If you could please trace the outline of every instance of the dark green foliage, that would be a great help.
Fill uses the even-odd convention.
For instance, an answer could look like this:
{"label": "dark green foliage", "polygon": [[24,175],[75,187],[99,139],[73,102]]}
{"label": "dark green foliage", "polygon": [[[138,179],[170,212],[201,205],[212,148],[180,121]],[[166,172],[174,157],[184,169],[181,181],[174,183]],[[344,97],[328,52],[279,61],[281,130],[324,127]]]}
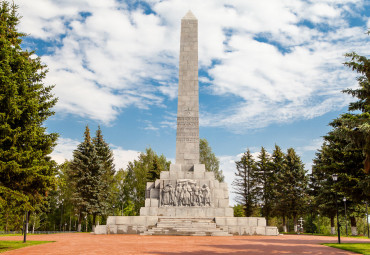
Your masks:
{"label": "dark green foliage", "polygon": [[113,184],[113,180],[115,172],[114,158],[113,153],[109,146],[105,141],[102,134],[100,126],[96,132],[96,136],[92,140],[93,144],[95,148],[98,158],[102,165],[102,171],[99,175],[99,203],[100,210],[96,214],[101,214],[107,210],[109,203],[110,195],[112,191]]}
{"label": "dark green foliage", "polygon": [[42,83],[47,71],[46,66],[42,64],[40,58],[34,58],[34,52],[23,51],[20,45],[25,34],[17,32],[17,27],[19,20],[17,13],[17,7],[1,0],[0,7],[0,211],[6,207],[17,207],[22,206],[29,210],[33,210],[33,207],[45,200],[49,191],[55,187],[55,163],[49,156],[56,144],[57,133],[48,134],[43,124],[46,119],[55,113],[50,109],[56,104],[57,100],[51,92],[53,86],[46,86]]}
{"label": "dark green foliage", "polygon": [[153,164],[150,167],[147,176],[147,180],[148,182],[152,182],[160,178],[160,172],[164,170],[162,168],[158,161],[158,159],[156,156],[153,160]]}
{"label": "dark green foliage", "polygon": [[223,182],[224,180],[224,176],[222,172],[223,171],[219,169],[219,161],[218,159],[213,152],[206,139],[200,139],[200,162],[201,164],[205,164],[205,167],[206,171],[214,172],[216,180],[220,181],[218,182]]}
{"label": "dark green foliage", "polygon": [[98,156],[103,165],[104,177],[110,186],[113,181],[113,177],[115,173],[115,169],[113,152],[109,146],[105,141],[103,137],[102,132],[99,126],[95,136],[92,141],[95,148]]}
{"label": "dark green foliage", "polygon": [[[236,195],[236,201],[244,211],[243,214],[247,217],[252,216],[253,208],[255,208],[258,201],[258,195],[256,189],[258,184],[257,179],[256,164],[251,153],[249,149],[243,154],[240,160],[235,162],[236,166],[235,178],[232,184],[235,191],[234,192]],[[235,212],[235,206],[234,209]]]}
{"label": "dark green foliage", "polygon": [[258,160],[256,164],[257,168],[257,181],[259,185],[255,188],[261,203],[263,207],[262,212],[263,216],[266,217],[267,224],[272,210],[274,199],[273,200],[274,192],[274,173],[271,168],[271,159],[263,146],[258,156]]}
{"label": "dark green foliage", "polygon": [[[351,149],[345,148],[347,144],[345,140],[333,135],[336,132],[330,132],[324,138],[324,143],[317,155],[314,161],[312,176],[312,182],[313,194],[315,197],[315,206],[321,214],[333,218],[336,214],[335,193],[338,193],[338,202],[341,206],[343,197],[346,197],[347,214],[351,219],[351,226],[356,228],[356,222],[355,217],[359,216],[363,216],[364,209],[363,202],[370,198],[367,189],[364,189],[369,181],[368,176],[362,170],[364,157],[362,153],[361,149]],[[338,181],[333,183],[332,174],[338,174]],[[344,210],[340,205],[340,211]]]}
{"label": "dark green foliage", "polygon": [[234,217],[246,217],[244,207],[243,209],[243,205],[239,204],[238,204],[234,206],[233,209],[234,213]]}
{"label": "dark green foliage", "polygon": [[287,184],[283,188],[283,192],[285,192],[286,196],[283,201],[288,205],[288,213],[293,217],[295,225],[297,221],[297,216],[305,211],[305,209],[307,202],[307,198],[308,178],[304,169],[304,166],[299,156],[298,156],[293,148],[289,148],[287,151],[285,162],[286,167],[285,172],[282,176],[282,180]]}
{"label": "dark green foliage", "polygon": [[364,170],[368,175],[370,172],[370,63],[369,59],[353,52],[345,54],[350,60],[344,64],[361,75],[357,79],[360,87],[356,89],[347,89],[342,92],[349,94],[359,100],[356,101],[349,104],[349,111],[360,111],[360,113],[347,113],[342,115],[332,123],[336,128],[333,132],[337,137],[345,140],[348,144],[345,149],[360,148],[365,156],[364,165]]}
{"label": "dark green foliage", "polygon": [[73,159],[70,166],[71,170],[71,178],[73,181],[75,192],[73,195],[74,204],[78,207],[80,213],[85,214],[92,214],[94,217],[94,221],[96,215],[102,214],[107,206],[107,185],[106,173],[102,159],[102,156],[98,155],[97,149],[94,145],[90,136],[89,128],[86,125],[84,136],[84,140],[77,148],[73,153]]}
{"label": "dark green foliage", "polygon": [[146,149],[145,153],[141,153],[138,159],[133,162],[129,162],[123,182],[123,188],[124,208],[132,208],[133,205],[133,210],[130,209],[127,213],[131,215],[139,215],[140,208],[144,206],[145,199],[145,195],[146,183],[149,181],[154,181],[156,176],[160,176],[159,175],[161,171],[169,171],[170,161],[167,161],[164,155],[159,156],[150,148]]}

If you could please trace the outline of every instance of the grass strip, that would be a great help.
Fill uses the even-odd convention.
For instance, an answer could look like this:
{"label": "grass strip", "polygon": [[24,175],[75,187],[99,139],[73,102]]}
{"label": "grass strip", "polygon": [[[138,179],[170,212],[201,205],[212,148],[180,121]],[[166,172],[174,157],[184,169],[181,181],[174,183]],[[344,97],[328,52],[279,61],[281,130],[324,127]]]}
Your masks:
{"label": "grass strip", "polygon": [[28,241],[25,243],[22,242],[24,241],[6,241],[0,240],[0,253],[8,251],[25,247],[34,245],[38,245],[40,244],[54,242],[52,241]]}
{"label": "grass strip", "polygon": [[370,255],[370,243],[343,243],[339,244],[335,243],[325,243],[322,245],[325,245],[331,247],[340,249],[354,252],[367,255]]}

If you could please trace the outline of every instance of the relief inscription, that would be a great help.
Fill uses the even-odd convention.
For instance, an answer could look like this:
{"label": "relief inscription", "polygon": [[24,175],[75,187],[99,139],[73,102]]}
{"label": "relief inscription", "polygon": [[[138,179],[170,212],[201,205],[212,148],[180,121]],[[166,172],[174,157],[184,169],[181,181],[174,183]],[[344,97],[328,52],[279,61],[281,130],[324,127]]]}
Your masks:
{"label": "relief inscription", "polygon": [[199,143],[199,118],[197,117],[177,117],[177,136],[176,141],[181,142],[195,143]]}
{"label": "relief inscription", "polygon": [[161,200],[161,206],[167,207],[174,206],[184,206],[188,207],[195,206],[211,206],[210,192],[210,188],[205,184],[200,188],[195,180],[183,179],[185,180],[177,180],[175,188],[170,183],[165,186],[160,192]]}

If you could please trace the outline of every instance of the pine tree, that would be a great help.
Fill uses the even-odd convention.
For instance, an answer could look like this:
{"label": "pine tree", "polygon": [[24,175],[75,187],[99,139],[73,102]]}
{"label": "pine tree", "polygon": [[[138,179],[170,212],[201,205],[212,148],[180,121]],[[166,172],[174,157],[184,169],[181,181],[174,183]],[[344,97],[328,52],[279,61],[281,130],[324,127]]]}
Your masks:
{"label": "pine tree", "polygon": [[106,183],[104,180],[104,166],[98,154],[90,136],[90,131],[87,125],[86,127],[84,135],[84,140],[77,148],[73,153],[73,160],[71,163],[71,168],[73,172],[72,177],[75,187],[76,192],[73,196],[76,205],[78,205],[80,214],[80,220],[79,224],[81,223],[82,215],[93,215],[93,225],[95,224],[95,220],[97,215],[101,214],[106,206],[106,201],[103,201],[101,197],[106,188]]}
{"label": "pine tree", "polygon": [[273,210],[275,215],[282,217],[283,221],[284,232],[286,232],[286,220],[288,205],[285,199],[286,198],[285,187],[286,184],[284,178],[284,174],[286,170],[285,155],[279,146],[275,144],[275,148],[272,154],[270,168],[272,172],[272,177],[273,193],[272,197],[273,203]]}
{"label": "pine tree", "polygon": [[332,177],[333,172],[331,168],[331,161],[327,153],[327,145],[328,144],[324,143],[320,150],[316,153],[316,157],[313,161],[312,171],[310,183],[310,187],[313,188],[311,192],[314,197],[314,205],[317,210],[322,216],[326,216],[330,218],[331,224],[331,234],[335,234],[335,226],[334,221],[336,213],[335,195],[334,190],[334,185]]}
{"label": "pine tree", "polygon": [[115,174],[115,169],[113,152],[109,146],[104,140],[100,126],[99,126],[97,132],[96,130],[96,135],[93,139],[93,145],[94,145],[98,156],[103,165],[104,171],[104,177],[109,185],[112,183],[114,174]]}
{"label": "pine tree", "polygon": [[46,66],[42,64],[40,58],[34,58],[34,52],[22,50],[21,45],[22,39],[26,34],[18,32],[17,27],[20,21],[17,11],[18,7],[10,4],[6,1],[0,1],[0,8],[0,198],[0,211],[2,206],[22,206],[28,210],[33,210],[34,206],[44,201],[49,191],[55,187],[55,163],[49,156],[56,144],[57,133],[46,133],[46,127],[42,125],[46,119],[55,113],[50,109],[58,102],[51,92],[53,86],[46,86],[42,83],[47,71]]}
{"label": "pine tree", "polygon": [[[347,198],[347,209],[348,215],[352,216],[351,223],[352,231],[356,234],[356,221],[354,216],[363,216],[364,210],[363,201],[369,200],[370,198],[368,191],[362,187],[369,180],[367,175],[362,170],[364,157],[360,148],[353,148],[351,149],[345,148],[347,144],[345,140],[337,137],[334,132],[330,131],[324,138],[324,143],[317,157],[314,161],[313,170],[313,176],[317,179],[321,180],[320,185],[316,185],[314,187],[317,191],[315,193],[317,206],[323,215],[330,214],[329,217],[335,216],[336,210],[336,206],[334,200],[336,194],[341,198],[344,196]],[[333,183],[332,176],[333,173],[338,174],[338,178],[337,182]],[[338,198],[338,204],[343,200]],[[316,179],[316,184],[319,183]],[[334,225],[332,227],[334,230]]]}
{"label": "pine tree", "polygon": [[288,148],[285,161],[286,167],[285,172],[282,177],[282,181],[286,183],[284,191],[286,194],[285,202],[289,205],[288,212],[293,218],[294,222],[294,231],[297,231],[297,223],[298,215],[304,212],[307,198],[308,178],[304,169],[304,166],[299,156],[298,156],[293,148]]}
{"label": "pine tree", "polygon": [[244,216],[248,217],[252,216],[253,210],[258,201],[257,193],[256,192],[256,188],[258,183],[256,177],[256,164],[251,153],[249,149],[243,154],[240,160],[235,162],[236,166],[235,178],[232,184],[235,191],[234,192],[236,195],[236,202],[242,206],[244,210]]}
{"label": "pine tree", "polygon": [[209,145],[207,140],[205,139],[200,139],[200,162],[201,164],[205,164],[205,168],[207,172],[208,171],[214,172],[215,176],[215,177],[219,182],[223,182],[224,180],[224,176],[222,170],[219,169],[219,164],[220,164],[219,160],[212,151],[211,147]]}
{"label": "pine tree", "polygon": [[159,165],[158,158],[156,157],[154,157],[152,164],[149,168],[147,175],[147,182],[154,182],[156,180],[160,178],[160,173],[163,169],[162,170],[160,163]]}
{"label": "pine tree", "polygon": [[256,187],[256,191],[262,204],[262,214],[266,219],[266,223],[267,225],[272,210],[273,202],[273,197],[274,193],[273,189],[274,185],[273,180],[273,173],[271,167],[271,159],[264,147],[261,147],[261,151],[258,156],[258,161],[256,162],[258,174],[257,175],[257,180],[259,185]]}
{"label": "pine tree", "polygon": [[[99,214],[106,211],[109,205],[109,200],[110,200],[113,187],[114,176],[115,172],[114,158],[112,150],[109,146],[105,141],[103,137],[102,132],[99,125],[97,132],[96,130],[96,136],[92,140],[94,146],[98,157],[102,165],[102,172],[99,181],[100,192],[99,193],[99,202],[100,210]],[[94,223],[95,225],[95,220]]]}
{"label": "pine tree", "polygon": [[[349,111],[356,113],[347,113],[342,115],[332,123],[338,128],[334,130],[336,136],[346,140],[349,144],[345,147],[350,148],[361,148],[365,157],[364,164],[364,172],[370,175],[370,60],[364,56],[361,56],[354,52],[346,54],[346,57],[350,58],[350,60],[344,64],[361,75],[357,78],[359,85],[359,89],[347,89],[342,92],[349,94],[358,99],[358,100],[349,104]],[[355,112],[360,110],[360,113]]]}

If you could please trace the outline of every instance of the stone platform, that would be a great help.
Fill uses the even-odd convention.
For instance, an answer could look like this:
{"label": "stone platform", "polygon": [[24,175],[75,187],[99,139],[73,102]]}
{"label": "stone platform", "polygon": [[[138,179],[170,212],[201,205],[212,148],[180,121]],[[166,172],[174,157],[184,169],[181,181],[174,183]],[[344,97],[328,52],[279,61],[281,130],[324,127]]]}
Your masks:
{"label": "stone platform", "polygon": [[154,235],[171,235],[204,236],[219,236],[242,235],[265,235],[274,236],[279,234],[276,227],[267,227],[265,218],[259,217],[188,217],[184,218],[178,217],[148,216],[108,216],[107,225],[100,225],[95,227],[95,234],[131,234]]}
{"label": "stone platform", "polygon": [[107,225],[103,225],[95,227],[95,234],[132,234],[155,235],[193,235],[202,236],[206,235],[213,236],[246,235],[278,235],[278,231],[276,227],[267,227],[265,218],[259,217],[233,217],[233,209],[229,205],[229,199],[227,183],[221,183],[215,179],[213,172],[205,172],[205,165],[199,164],[193,165],[190,171],[183,171],[181,165],[172,164],[169,171],[161,172],[159,180],[147,183],[146,193],[145,206],[140,209],[140,216],[109,216],[107,220]]}

